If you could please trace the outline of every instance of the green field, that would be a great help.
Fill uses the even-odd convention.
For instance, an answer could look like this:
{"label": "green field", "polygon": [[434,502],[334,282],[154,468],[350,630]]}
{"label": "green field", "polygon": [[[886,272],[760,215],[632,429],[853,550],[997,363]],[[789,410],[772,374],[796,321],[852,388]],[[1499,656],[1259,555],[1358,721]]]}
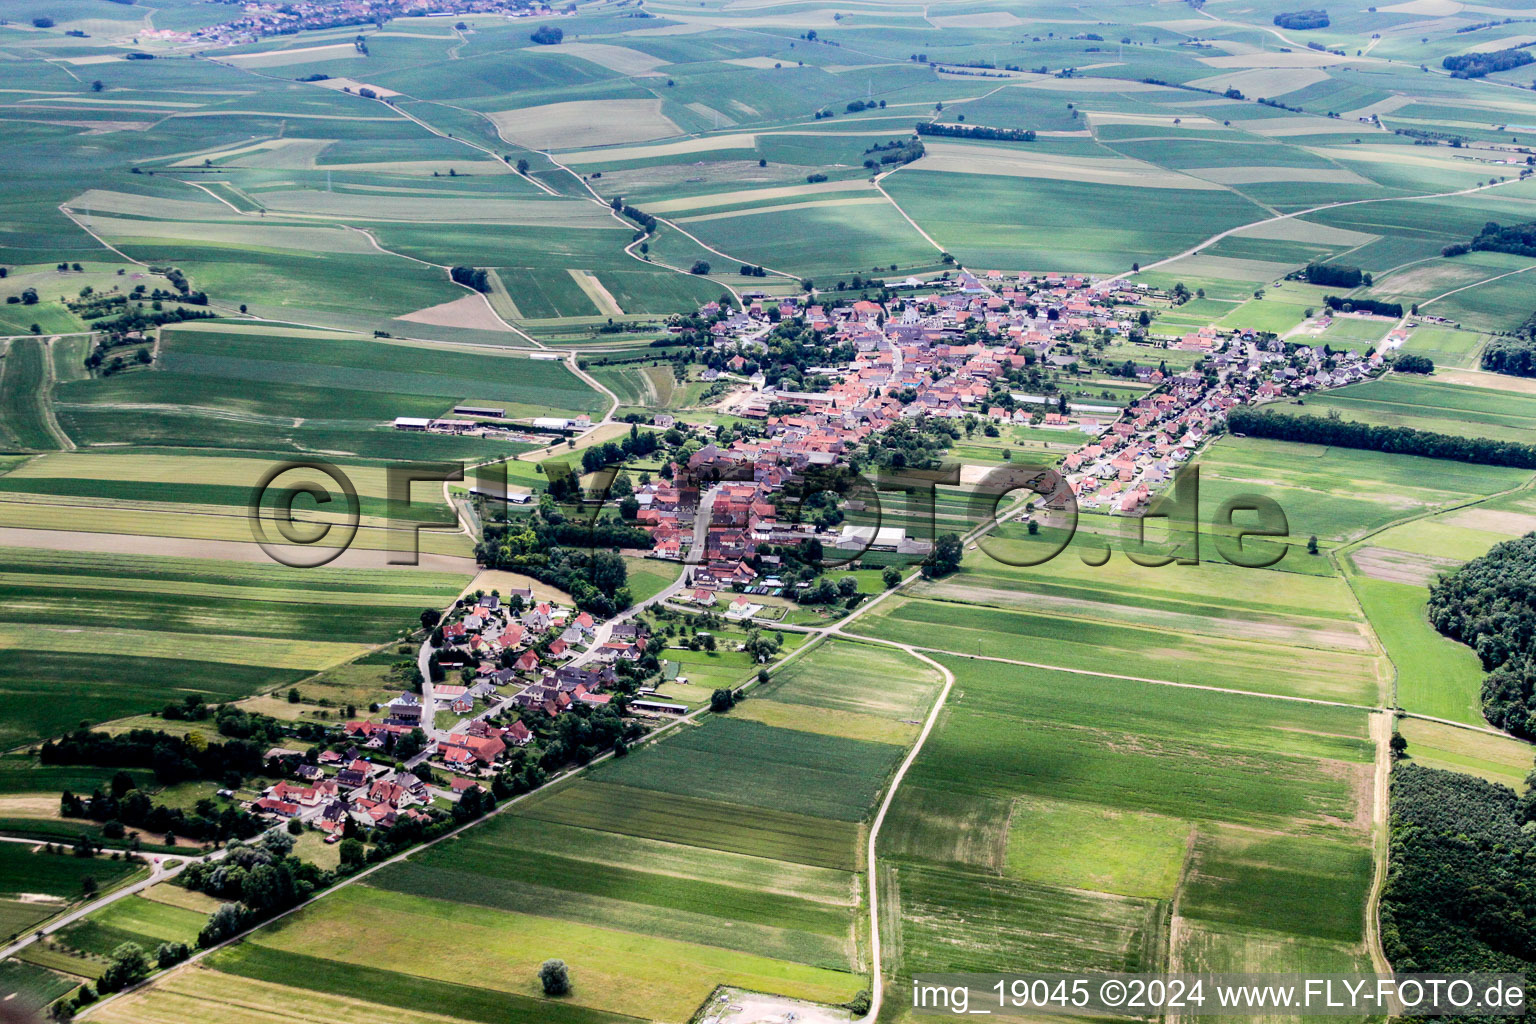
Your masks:
{"label": "green field", "polygon": [[[0,635],[27,639],[0,664],[0,689],[15,707],[0,729],[0,741],[9,746],[54,735],[83,719],[95,722],[154,710],[194,693],[211,701],[234,699],[295,682],[413,628],[422,607],[438,607],[462,588],[464,576],[404,570],[302,569],[195,558],[91,554],[36,549],[0,548],[0,592],[6,596],[6,611],[0,615]],[[80,635],[83,627],[116,643],[110,659]],[[60,694],[63,679],[75,684]]]}
{"label": "green field", "polygon": [[[912,768],[881,834],[882,849],[895,863],[888,885],[901,910],[888,923],[897,950],[896,983],[919,971],[980,970],[1000,960],[1018,960],[1056,970],[1155,970],[1190,961],[1207,929],[1219,926],[1256,947],[1281,945],[1289,952],[1277,960],[1261,960],[1255,947],[1230,964],[1235,970],[1364,961],[1360,930],[1371,861],[1367,825],[1352,789],[1372,771],[1365,714],[1356,711],[1049,672],[942,655],[958,679],[945,715]],[[1170,910],[1177,897],[1180,922],[1170,945]],[[962,928],[958,918],[988,926]]]}
{"label": "green field", "polygon": [[1293,411],[1299,414],[1321,415],[1337,411],[1344,419],[1378,425],[1407,427],[1439,433],[1513,441],[1527,440],[1536,426],[1536,396],[1406,375],[1394,375],[1387,378],[1365,382],[1307,398],[1303,408],[1288,404],[1271,406],[1278,411]]}
{"label": "green field", "polygon": [[0,431],[9,450],[52,450],[61,447],[49,418],[48,408],[50,388],[49,353],[44,341],[37,339],[20,338],[10,341],[0,364]]}
{"label": "green field", "polygon": [[61,385],[56,394],[62,424],[79,445],[127,442],[145,446],[230,447],[224,439],[233,423],[240,426],[233,445],[260,451],[301,451],[403,459],[506,454],[508,445],[479,439],[395,431],[390,424],[396,416],[441,417],[465,401],[505,406],[510,417],[600,412],[604,400],[556,361],[531,361],[494,350],[477,351],[335,336],[317,338],[227,328],[166,330],[156,371]]}

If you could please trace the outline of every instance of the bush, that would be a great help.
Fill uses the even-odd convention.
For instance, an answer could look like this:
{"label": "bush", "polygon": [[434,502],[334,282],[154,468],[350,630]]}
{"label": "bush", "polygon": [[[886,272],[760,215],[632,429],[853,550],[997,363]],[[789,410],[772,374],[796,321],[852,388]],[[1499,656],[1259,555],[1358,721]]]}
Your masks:
{"label": "bush", "polygon": [[191,950],[185,943],[177,942],[165,942],[158,947],[155,954],[155,960],[158,967],[163,970],[187,960],[191,954]]}
{"label": "bush", "polygon": [[549,997],[560,997],[569,994],[571,990],[571,982],[568,968],[564,961],[559,959],[549,959],[544,962],[539,969],[538,976],[542,986],[544,994]]}

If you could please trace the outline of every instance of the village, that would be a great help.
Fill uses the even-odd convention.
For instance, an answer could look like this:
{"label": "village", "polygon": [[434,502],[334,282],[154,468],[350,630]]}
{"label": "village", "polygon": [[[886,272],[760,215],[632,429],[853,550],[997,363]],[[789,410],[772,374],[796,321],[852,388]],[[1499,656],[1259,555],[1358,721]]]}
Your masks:
{"label": "village", "polygon": [[[825,306],[812,300],[756,298],[743,311],[705,305],[715,350],[728,353],[727,373],[752,373],[723,408],[763,425],[761,436],[737,438],[727,445],[707,443],[671,476],[637,489],[638,521],[653,537],[655,555],[699,566],[692,577],[699,603],[713,604],[713,591],[765,586],[774,593],[777,581],[753,568],[759,548],[816,539],[848,559],[871,550],[924,557],[935,538],[908,536],[905,528],[845,526],[835,534],[785,520],[778,500],[788,482],[831,465],[906,419],[976,420],[998,429],[1028,425],[1088,439],[1060,461],[1064,480],[1079,508],[1139,515],[1207,439],[1220,431],[1230,408],[1358,382],[1386,368],[1382,353],[1337,352],[1248,330],[1209,328],[1161,338],[1147,330],[1156,311],[1177,299],[1144,286],[1065,275],[1005,275],[993,271],[981,278],[961,272],[955,290],[919,298]],[[1137,343],[1147,362],[1135,364],[1134,379],[1147,390],[1122,408],[1017,390],[1019,371],[1039,366],[1067,373],[1082,365],[1081,342],[1090,334]],[[850,344],[857,354],[847,365],[811,370],[828,385],[811,393],[772,386],[754,362],[771,327],[797,318],[829,345]],[[1169,349],[1196,356],[1190,369],[1166,372],[1157,365]],[[702,550],[693,550],[694,518],[707,515]],[[1399,325],[1385,338],[1384,352],[1400,344],[1407,330]]]}
{"label": "village", "polygon": [[[1333,352],[1298,340],[1210,327],[1162,338],[1147,330],[1152,312],[1177,300],[1147,288],[1075,276],[960,273],[954,289],[918,298],[828,304],[756,297],[742,311],[711,304],[700,310],[729,379],[739,381],[724,406],[762,429],[726,441],[706,440],[633,490],[633,521],[653,540],[649,557],[684,563],[676,584],[657,597],[676,613],[687,610],[743,625],[762,624],[759,596],[801,598],[809,583],[780,580],[781,552],[814,540],[844,563],[876,551],[919,562],[933,550],[934,536],[910,536],[904,527],[818,526],[790,514],[785,492],[811,472],[832,469],[903,421],[968,419],[1000,430],[1029,426],[1087,440],[1060,458],[1061,483],[1045,507],[1075,500],[1080,508],[1138,516],[1207,440],[1221,432],[1230,408],[1353,383],[1385,369],[1382,353]],[[292,767],[294,779],[270,786],[250,808],[272,820],[300,820],[338,838],[350,827],[389,828],[403,821],[430,821],[425,809],[478,787],[488,790],[513,753],[536,741],[535,730],[578,708],[621,715],[635,733],[691,710],[641,682],[658,668],[647,627],[635,608],[607,620],[517,588],[467,595],[431,626],[418,655],[419,684],[342,727],[350,747]],[[1131,372],[1144,390],[1122,408],[1072,399],[1052,384],[1040,395],[1017,389],[1030,366],[1073,373],[1088,335],[1132,340],[1147,353]],[[846,365],[813,368],[826,388],[812,392],[771,386],[756,360],[775,325],[801,323],[827,344],[851,346],[855,355]],[[465,425],[498,417],[498,408],[457,407]],[[1160,369],[1169,350],[1194,355],[1180,372]],[[450,429],[458,423],[396,422],[397,429]],[[591,422],[553,421],[538,427],[582,431]],[[686,426],[664,412],[651,425],[664,429]],[[1389,352],[1405,333],[1399,325],[1381,346]]]}
{"label": "village", "polygon": [[252,812],[274,820],[299,820],[339,839],[350,826],[390,829],[402,821],[430,822],[425,809],[436,801],[456,801],[476,786],[488,793],[509,752],[529,746],[536,734],[525,722],[548,722],[577,706],[604,710],[620,694],[631,737],[646,731],[639,722],[665,720],[685,713],[687,706],[653,698],[654,689],[616,689],[621,675],[632,679],[655,662],[644,662],[649,631],[641,624],[613,620],[598,624],[590,614],[534,597],[533,589],[512,589],[505,593],[470,593],[433,626],[419,653],[420,690],[407,690],[374,708],[377,716],[346,721],[340,730],[350,744],[344,750],[326,749],[307,762],[300,751],[269,750],[267,761],[284,763],[296,781],[280,780],[249,805]]}

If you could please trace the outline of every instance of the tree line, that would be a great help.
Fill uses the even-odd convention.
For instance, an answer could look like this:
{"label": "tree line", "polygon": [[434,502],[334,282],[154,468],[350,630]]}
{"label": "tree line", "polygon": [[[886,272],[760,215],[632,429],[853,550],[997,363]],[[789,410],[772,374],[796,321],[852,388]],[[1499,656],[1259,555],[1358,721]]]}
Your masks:
{"label": "tree line", "polygon": [[1346,312],[1358,311],[1386,317],[1401,318],[1404,312],[1401,303],[1391,302],[1355,297],[1330,296],[1325,296],[1324,303],[1331,310]]}
{"label": "tree line", "polygon": [[972,126],[919,122],[916,127],[916,134],[998,141],[1032,142],[1036,140],[1036,132],[1031,129],[1017,129],[982,126]]}
{"label": "tree line", "polygon": [[1536,445],[1442,434],[1403,427],[1378,426],[1340,419],[1288,415],[1245,407],[1235,407],[1228,414],[1228,425],[1231,432],[1261,437],[1484,464],[1536,469]]}
{"label": "tree line", "polygon": [[1303,272],[1304,278],[1308,283],[1332,287],[1351,288],[1359,287],[1363,284],[1368,286],[1373,283],[1371,275],[1363,272],[1359,267],[1314,263],[1307,264]]}

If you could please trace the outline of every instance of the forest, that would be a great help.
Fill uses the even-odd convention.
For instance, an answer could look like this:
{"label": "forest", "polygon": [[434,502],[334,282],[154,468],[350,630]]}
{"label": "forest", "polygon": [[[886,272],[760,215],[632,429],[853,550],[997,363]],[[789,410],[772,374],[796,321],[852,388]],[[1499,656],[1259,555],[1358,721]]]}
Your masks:
{"label": "forest", "polygon": [[1431,623],[1442,633],[1475,649],[1488,673],[1483,682],[1483,710],[1490,723],[1526,738],[1536,738],[1536,721],[1531,704],[1533,687],[1536,683],[1536,533],[1516,539],[1502,543],[1450,574],[1441,577],[1432,585],[1427,609]]}
{"label": "forest", "polygon": [[1484,370],[1511,375],[1530,377],[1536,376],[1536,333],[1528,331],[1519,335],[1494,337],[1488,343],[1481,358],[1481,365]]}
{"label": "forest", "polygon": [[1448,256],[1463,255],[1470,251],[1492,251],[1532,257],[1536,257],[1536,221],[1508,226],[1503,226],[1495,222],[1488,222],[1480,232],[1469,243],[1460,243],[1443,248],[1442,254]]}
{"label": "forest", "polygon": [[1510,48],[1495,51],[1472,53],[1448,56],[1442,60],[1442,67],[1452,72],[1453,77],[1464,78],[1480,78],[1496,72],[1505,71],[1531,63],[1535,60],[1530,53],[1518,48]]}
{"label": "forest", "polygon": [[1293,30],[1305,30],[1325,28],[1331,25],[1327,10],[1317,9],[1292,12],[1283,12],[1274,16],[1273,22],[1276,26]]}
{"label": "forest", "polygon": [[1400,762],[1392,776],[1390,870],[1381,901],[1380,919],[1383,948],[1396,973],[1449,972],[1529,973],[1536,968],[1536,893],[1527,883],[1536,835],[1522,828],[1530,818],[1531,803],[1504,786],[1459,773]]}

